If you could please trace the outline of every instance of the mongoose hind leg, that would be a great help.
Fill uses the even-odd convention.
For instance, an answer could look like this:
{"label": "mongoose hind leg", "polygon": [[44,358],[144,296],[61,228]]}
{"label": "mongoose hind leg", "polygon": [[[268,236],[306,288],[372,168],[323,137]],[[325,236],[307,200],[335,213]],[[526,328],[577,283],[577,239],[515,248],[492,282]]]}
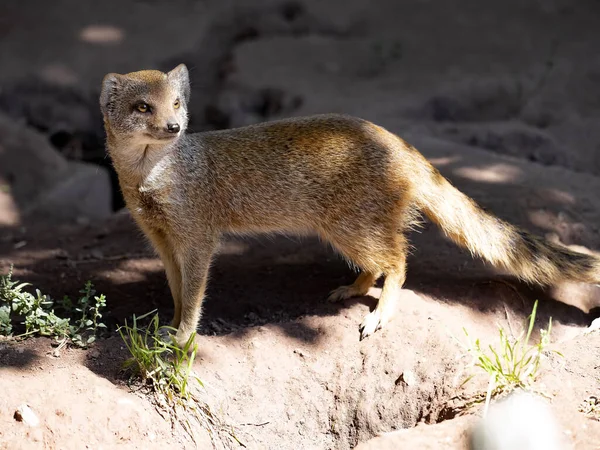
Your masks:
{"label": "mongoose hind leg", "polygon": [[356,228],[346,227],[337,234],[335,229],[327,236],[329,241],[348,259],[363,270],[353,285],[340,287],[331,293],[330,299],[345,298],[343,296],[364,295],[382,273],[386,276],[382,293],[375,309],[367,315],[360,326],[361,340],[367,337],[388,323],[393,316],[398,297],[405,280],[405,269],[407,249],[407,241],[403,233],[399,233],[397,224],[391,223],[389,227],[376,227]]}
{"label": "mongoose hind leg", "polygon": [[330,292],[328,297],[328,301],[333,302],[338,302],[349,298],[362,296],[366,295],[368,291],[375,283],[381,274],[381,272],[376,273],[368,271],[362,271],[354,282],[353,284],[339,287]]}
{"label": "mongoose hind leg", "polygon": [[403,255],[397,268],[392,271],[387,273],[381,295],[374,310],[366,315],[360,326],[361,340],[364,339],[383,327],[390,321],[393,316],[395,307],[400,296],[401,290],[405,280],[405,258]]}

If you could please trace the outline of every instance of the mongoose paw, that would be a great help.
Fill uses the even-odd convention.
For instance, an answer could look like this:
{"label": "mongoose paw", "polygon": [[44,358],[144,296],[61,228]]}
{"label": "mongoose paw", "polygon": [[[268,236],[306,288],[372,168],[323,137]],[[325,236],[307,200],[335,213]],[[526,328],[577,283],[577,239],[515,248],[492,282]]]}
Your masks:
{"label": "mongoose paw", "polygon": [[376,332],[377,330],[381,329],[383,325],[381,319],[380,312],[376,309],[365,317],[359,328],[361,335],[360,340],[362,340]]}
{"label": "mongoose paw", "polygon": [[168,328],[164,327],[160,327],[158,331],[158,335],[161,341],[167,344],[172,344],[173,342],[173,337]]}
{"label": "mongoose paw", "polygon": [[361,296],[366,294],[366,292],[362,292],[357,289],[355,285],[350,285],[346,286],[341,286],[331,291],[329,295],[327,300],[330,302],[337,302],[345,300],[350,298],[355,297]]}
{"label": "mongoose paw", "polygon": [[[185,349],[188,344],[189,339],[190,340],[192,333],[190,332],[185,332],[180,329],[174,337],[173,335],[173,340],[176,345],[181,349]],[[195,343],[195,339],[194,339],[188,349],[190,353],[194,348],[196,344]]]}
{"label": "mongoose paw", "polygon": [[173,330],[167,327],[161,327],[158,331],[158,335],[161,341],[169,345],[174,345],[182,349],[184,349],[191,334],[187,333],[182,333],[179,331],[175,334],[173,334]]}

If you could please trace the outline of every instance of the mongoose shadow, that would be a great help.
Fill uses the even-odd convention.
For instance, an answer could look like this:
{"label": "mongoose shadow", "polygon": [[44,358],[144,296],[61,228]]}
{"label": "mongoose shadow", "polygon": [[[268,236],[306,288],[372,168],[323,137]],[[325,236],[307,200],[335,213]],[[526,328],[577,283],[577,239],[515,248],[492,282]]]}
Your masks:
{"label": "mongoose shadow", "polygon": [[[373,311],[378,299],[369,295],[352,298],[336,304],[327,302],[326,297],[332,286],[350,283],[357,274],[345,261],[314,238],[291,240],[284,236],[271,239],[243,240],[248,246],[243,254],[222,254],[216,257],[198,330],[198,334],[223,335],[235,331],[240,338],[249,327],[267,324],[279,324],[285,331],[286,325],[304,316],[336,316],[357,304],[363,304]],[[433,268],[426,265],[437,256],[436,248],[444,247],[444,240],[434,232],[426,231],[417,240],[429,240],[428,244],[409,257],[406,289],[444,303],[464,305],[485,314],[507,307],[513,314],[524,319],[530,312],[535,299],[540,300],[536,324],[545,326],[549,317],[560,323],[587,327],[593,318],[579,308],[554,299],[547,291],[525,284],[511,277],[500,276],[487,269],[480,263],[470,261],[470,255],[455,250],[455,256],[446,256]],[[307,328],[292,337],[314,344],[317,336],[314,330]],[[459,272],[453,269],[469,263],[472,274],[466,269]],[[401,299],[395,310],[396,316],[404,313]],[[169,300],[160,302],[170,312]],[[393,319],[390,327],[396,326]],[[376,286],[381,287],[382,279]],[[302,255],[290,262],[298,254]]]}

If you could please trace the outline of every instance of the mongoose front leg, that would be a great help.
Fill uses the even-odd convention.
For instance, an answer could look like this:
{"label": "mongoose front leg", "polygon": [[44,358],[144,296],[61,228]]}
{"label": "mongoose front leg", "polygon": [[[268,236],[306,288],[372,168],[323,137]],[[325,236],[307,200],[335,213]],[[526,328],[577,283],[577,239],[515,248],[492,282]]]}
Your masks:
{"label": "mongoose front leg", "polygon": [[[178,328],[181,317],[181,289],[182,277],[180,265],[175,254],[174,248],[162,231],[141,226],[146,233],[159,256],[165,269],[167,279],[173,300],[174,308],[174,312],[171,324],[172,328]],[[167,337],[165,333],[165,338]]]}
{"label": "mongoose front leg", "polygon": [[338,302],[353,297],[357,297],[366,295],[368,291],[375,283],[381,274],[382,273],[374,273],[367,271],[362,271],[352,285],[338,287],[329,294],[328,301],[333,302]]}
{"label": "mongoose front leg", "polygon": [[179,322],[181,322],[181,270],[174,254],[170,252],[161,257],[165,270],[171,291],[171,295],[173,296],[173,318],[171,321],[171,326],[175,328],[179,327]]}
{"label": "mongoose front leg", "polygon": [[182,276],[181,297],[181,316],[177,332],[175,338],[177,345],[183,348],[191,336],[196,330],[201,314],[201,308],[205,292],[209,268],[212,256],[216,243],[205,241],[201,243],[196,242],[183,254],[179,255]]}
{"label": "mongoose front leg", "polygon": [[174,312],[171,324],[173,328],[178,328],[181,318],[181,290],[182,278],[181,269],[175,255],[174,250],[167,240],[167,239],[161,236],[154,236],[152,240],[164,266],[174,305]]}

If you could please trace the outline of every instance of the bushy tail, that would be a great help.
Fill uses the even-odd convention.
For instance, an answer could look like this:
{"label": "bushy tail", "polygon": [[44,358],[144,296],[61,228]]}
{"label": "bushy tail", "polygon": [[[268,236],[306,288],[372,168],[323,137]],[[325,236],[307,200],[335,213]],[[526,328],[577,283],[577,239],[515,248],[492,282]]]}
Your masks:
{"label": "bushy tail", "polygon": [[528,282],[543,285],[548,285],[559,281],[568,280],[590,283],[600,283],[600,258],[570,250],[564,247],[523,231],[508,223],[484,211],[471,199],[453,186],[432,167],[426,180],[423,180],[418,188],[420,192],[419,198],[422,210],[451,240],[495,266],[504,270]]}

